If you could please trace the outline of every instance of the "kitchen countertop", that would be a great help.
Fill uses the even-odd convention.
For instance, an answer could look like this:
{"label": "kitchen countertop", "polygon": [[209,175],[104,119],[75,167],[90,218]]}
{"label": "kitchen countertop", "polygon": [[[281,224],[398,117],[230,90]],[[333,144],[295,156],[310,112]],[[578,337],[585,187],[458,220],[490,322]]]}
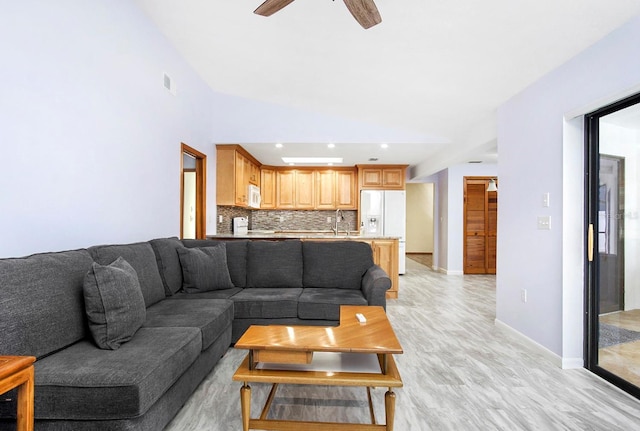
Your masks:
{"label": "kitchen countertop", "polygon": [[336,235],[331,231],[291,231],[253,230],[244,235],[224,234],[208,235],[207,238],[214,239],[329,239],[352,240],[359,240],[363,239],[367,240],[378,239],[399,239],[398,237],[377,235],[361,235],[356,232],[346,235],[345,231]]}

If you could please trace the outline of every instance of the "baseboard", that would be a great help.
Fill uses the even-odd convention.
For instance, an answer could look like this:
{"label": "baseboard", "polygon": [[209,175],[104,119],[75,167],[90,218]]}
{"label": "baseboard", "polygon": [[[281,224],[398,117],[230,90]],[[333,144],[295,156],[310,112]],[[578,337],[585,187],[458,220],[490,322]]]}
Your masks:
{"label": "baseboard", "polygon": [[563,358],[562,361],[562,368],[565,369],[575,369],[584,368],[584,359],[582,358]]}
{"label": "baseboard", "polygon": [[582,359],[580,359],[580,366],[577,367],[569,365],[575,365],[576,358],[568,358],[564,359],[548,349],[510,326],[496,318],[493,322],[496,326],[509,332],[527,343],[528,345],[536,350],[545,357],[552,363],[560,368],[582,368]]}
{"label": "baseboard", "polygon": [[447,275],[461,275],[465,274],[461,271],[448,270],[444,268],[438,267],[437,270],[438,272],[443,273]]}

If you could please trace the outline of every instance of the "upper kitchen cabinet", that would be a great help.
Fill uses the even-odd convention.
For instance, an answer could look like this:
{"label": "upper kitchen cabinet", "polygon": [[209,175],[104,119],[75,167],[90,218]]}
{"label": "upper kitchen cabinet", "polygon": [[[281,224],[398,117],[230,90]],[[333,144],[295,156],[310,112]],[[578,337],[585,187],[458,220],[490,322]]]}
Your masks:
{"label": "upper kitchen cabinet", "polygon": [[260,191],[261,195],[261,209],[276,209],[276,169],[272,167],[267,167],[263,166],[260,171],[261,179],[261,187]]}
{"label": "upper kitchen cabinet", "polygon": [[357,209],[357,193],[356,170],[352,168],[321,169],[317,168],[300,168],[296,169],[286,168],[275,168],[276,187],[276,207],[266,206],[264,200],[267,191],[263,190],[263,204],[260,208],[267,209],[329,210],[340,209]]}
{"label": "upper kitchen cabinet", "polygon": [[360,189],[393,190],[405,190],[405,185],[406,171],[407,165],[357,165],[358,171]]}
{"label": "upper kitchen cabinet", "polygon": [[355,169],[350,168],[346,169],[329,169],[316,171],[316,209],[322,210],[327,209],[357,209],[357,192],[356,173]]}
{"label": "upper kitchen cabinet", "polygon": [[260,168],[261,164],[243,148],[239,145],[216,145],[216,180],[217,205],[221,205],[245,207],[249,207],[249,185],[260,186]]}
{"label": "upper kitchen cabinet", "polygon": [[314,170],[280,169],[276,171],[276,209],[314,209],[315,202],[314,181]]}

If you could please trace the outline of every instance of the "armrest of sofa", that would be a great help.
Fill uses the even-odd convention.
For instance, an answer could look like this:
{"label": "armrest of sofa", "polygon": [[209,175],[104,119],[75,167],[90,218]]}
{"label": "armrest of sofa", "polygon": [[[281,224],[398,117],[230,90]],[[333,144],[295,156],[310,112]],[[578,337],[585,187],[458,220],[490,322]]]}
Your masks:
{"label": "armrest of sofa", "polygon": [[391,280],[383,269],[379,265],[374,265],[365,272],[362,280],[362,284],[361,288],[366,299],[367,299],[368,305],[377,306],[381,306],[386,309],[386,292],[391,286]]}

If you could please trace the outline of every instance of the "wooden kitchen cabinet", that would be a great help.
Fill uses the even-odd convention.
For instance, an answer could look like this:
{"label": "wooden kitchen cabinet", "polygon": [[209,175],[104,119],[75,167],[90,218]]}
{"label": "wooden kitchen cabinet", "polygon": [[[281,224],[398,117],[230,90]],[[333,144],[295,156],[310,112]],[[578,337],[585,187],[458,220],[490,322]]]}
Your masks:
{"label": "wooden kitchen cabinet", "polygon": [[327,210],[335,209],[336,199],[336,174],[334,170],[328,169],[330,170],[320,170],[316,172],[316,209]]}
{"label": "wooden kitchen cabinet", "polygon": [[249,173],[248,182],[253,185],[260,187],[261,183],[261,174],[260,167],[259,165],[254,163],[249,160]]}
{"label": "wooden kitchen cabinet", "polygon": [[350,209],[357,209],[357,192],[356,173],[354,169],[327,169],[316,171],[316,203],[315,208],[319,210]]}
{"label": "wooden kitchen cabinet", "polygon": [[260,174],[261,191],[260,189],[261,197],[261,209],[276,209],[276,169],[268,167],[262,167]]}
{"label": "wooden kitchen cabinet", "polygon": [[355,168],[348,170],[337,170],[335,178],[336,186],[335,209],[357,209],[358,194],[357,191],[357,181]]}
{"label": "wooden kitchen cabinet", "polygon": [[260,187],[260,176],[258,175],[261,164],[239,145],[216,145],[216,201],[217,205],[248,207],[248,186],[252,184]]}
{"label": "wooden kitchen cabinet", "polygon": [[285,170],[276,170],[276,209],[314,209],[314,172],[305,170],[287,169]]}
{"label": "wooden kitchen cabinet", "polygon": [[295,170],[295,209],[314,209],[315,205],[315,172],[312,170]]}
{"label": "wooden kitchen cabinet", "polygon": [[361,189],[396,190],[405,190],[405,178],[407,165],[358,165],[359,184]]}
{"label": "wooden kitchen cabinet", "polygon": [[310,168],[304,169],[274,168],[276,180],[276,204],[274,209],[332,210],[339,209],[357,209],[357,192],[356,173],[355,169],[324,169]]}
{"label": "wooden kitchen cabinet", "polygon": [[276,208],[281,209],[295,209],[295,170],[278,170],[276,173]]}
{"label": "wooden kitchen cabinet", "polygon": [[398,298],[399,270],[398,266],[399,260],[398,254],[399,252],[399,245],[397,239],[375,239],[370,242],[373,250],[374,263],[380,266],[388,274],[392,281],[392,287],[387,291],[386,298]]}

